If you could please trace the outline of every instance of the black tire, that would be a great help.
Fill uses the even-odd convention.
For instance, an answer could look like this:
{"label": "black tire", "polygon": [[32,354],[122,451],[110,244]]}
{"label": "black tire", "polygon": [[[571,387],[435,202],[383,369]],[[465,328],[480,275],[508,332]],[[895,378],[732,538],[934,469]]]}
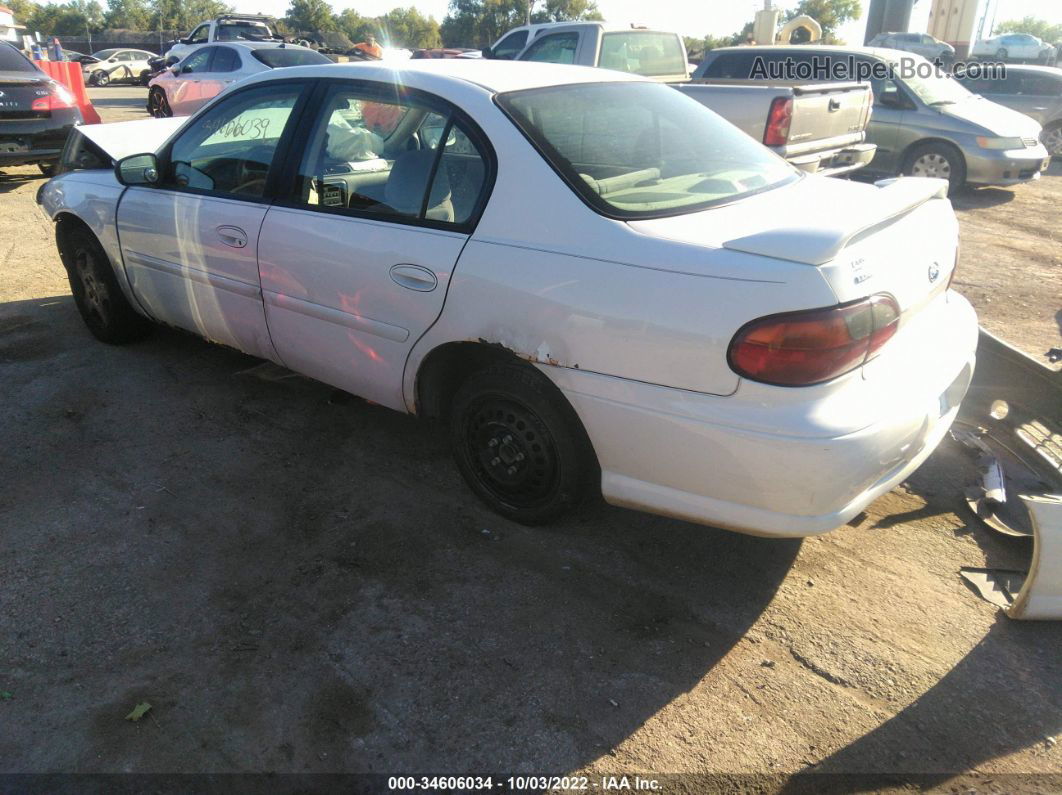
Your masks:
{"label": "black tire", "polygon": [[572,508],[584,497],[598,469],[589,440],[572,407],[549,380],[531,367],[513,364],[495,366],[471,375],[455,394],[450,417],[451,446],[458,468],[476,495],[495,512],[524,525],[537,525],[551,521]]}
{"label": "black tire", "polygon": [[1052,158],[1062,157],[1062,121],[1055,122],[1044,127],[1041,133],[1041,140],[1047,149]]}
{"label": "black tire", "polygon": [[140,73],[138,80],[139,84],[146,87],[151,79],[151,73],[147,70],[145,70]]}
{"label": "black tire", "polygon": [[57,173],[57,163],[46,163],[42,162],[37,164],[42,174],[46,177],[52,178]]}
{"label": "black tire", "polygon": [[108,344],[124,344],[141,339],[151,331],[151,323],[132,308],[118,284],[110,261],[94,235],[85,228],[77,227],[60,236],[60,255],[67,272],[74,300],[85,323],[96,338]]}
{"label": "black tire", "polygon": [[110,81],[109,75],[106,72],[100,71],[95,73],[94,74],[94,85],[98,87],[104,87],[108,85]]}
{"label": "black tire", "polygon": [[902,174],[910,176],[934,176],[949,180],[949,195],[958,190],[965,184],[966,176],[965,162],[960,152],[954,147],[942,142],[929,142],[913,146],[904,159]]}
{"label": "black tire", "polygon": [[173,115],[164,91],[159,86],[153,86],[149,92],[148,105],[149,113],[156,118],[167,118]]}
{"label": "black tire", "polygon": [[1007,59],[1009,53],[1006,48],[1000,47],[996,52],[996,56],[997,60],[1004,61]]}

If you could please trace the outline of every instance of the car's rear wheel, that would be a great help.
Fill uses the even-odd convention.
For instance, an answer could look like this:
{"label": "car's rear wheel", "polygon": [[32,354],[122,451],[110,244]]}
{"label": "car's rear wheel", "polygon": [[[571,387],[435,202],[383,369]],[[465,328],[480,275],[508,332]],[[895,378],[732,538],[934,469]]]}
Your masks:
{"label": "car's rear wheel", "polygon": [[1056,122],[1042,129],[1041,138],[1042,142],[1052,157],[1062,157],[1062,122]]}
{"label": "car's rear wheel", "polygon": [[965,183],[966,173],[965,164],[961,155],[955,148],[942,143],[931,142],[915,146],[908,154],[903,165],[903,174],[911,176],[945,179],[949,181],[949,192],[954,192]]}
{"label": "car's rear wheel", "polygon": [[1008,50],[1002,47],[996,50],[996,58],[999,60],[1003,60],[1007,59],[1008,55]]}
{"label": "car's rear wheel", "polygon": [[156,85],[150,89],[148,102],[150,114],[156,118],[167,118],[173,115],[164,91]]}
{"label": "car's rear wheel", "polygon": [[477,496],[498,513],[520,523],[534,525],[553,520],[577,504],[586,492],[597,467],[589,441],[573,409],[549,380],[528,365],[497,365],[474,374],[456,391],[450,417],[451,444],[458,468]]}
{"label": "car's rear wheel", "polygon": [[110,78],[108,74],[102,71],[94,72],[93,81],[94,86],[103,87],[109,84]]}
{"label": "car's rear wheel", "polygon": [[151,329],[151,323],[132,308],[118,284],[109,259],[93,234],[85,228],[77,227],[60,235],[60,255],[66,269],[73,297],[83,320],[96,338],[109,344],[123,344],[143,338]]}

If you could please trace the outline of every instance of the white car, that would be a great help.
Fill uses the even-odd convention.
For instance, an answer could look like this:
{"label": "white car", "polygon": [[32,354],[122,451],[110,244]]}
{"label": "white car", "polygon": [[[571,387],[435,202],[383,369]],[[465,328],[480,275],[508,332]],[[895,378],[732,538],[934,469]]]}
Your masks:
{"label": "white car", "polygon": [[83,65],[82,71],[87,83],[96,86],[105,86],[112,82],[128,82],[146,84],[150,71],[149,61],[157,57],[155,53],[134,49],[113,48],[99,51],[91,55],[98,61]]}
{"label": "white car", "polygon": [[1011,60],[1020,61],[1026,60],[1045,63],[1050,63],[1055,54],[1055,47],[1030,34],[1018,33],[1008,33],[999,35],[988,39],[976,42],[971,51],[971,56],[983,58],[990,57],[1003,61]]}
{"label": "white car", "polygon": [[400,412],[448,418],[456,464],[475,493],[501,515],[529,524],[550,521],[597,488],[610,503],[759,535],[789,537],[817,534],[841,525],[920,466],[945,434],[971,379],[977,335],[975,312],[949,285],[957,250],[957,223],[942,180],[902,178],[871,185],[804,175],[715,114],[668,86],[609,70],[529,63],[453,59],[302,67],[251,76],[189,119],[148,120],[78,128],[117,163],[114,167],[65,173],[43,186],[38,199],[52,220],[77,306],[92,333],[109,344],[136,341],[157,321],[271,361]]}
{"label": "white car", "polygon": [[235,43],[198,48],[181,61],[150,80],[147,109],[153,117],[189,116],[231,84],[250,75],[276,68],[303,65],[333,63],[329,58],[311,49],[291,44],[270,42],[266,43]]}

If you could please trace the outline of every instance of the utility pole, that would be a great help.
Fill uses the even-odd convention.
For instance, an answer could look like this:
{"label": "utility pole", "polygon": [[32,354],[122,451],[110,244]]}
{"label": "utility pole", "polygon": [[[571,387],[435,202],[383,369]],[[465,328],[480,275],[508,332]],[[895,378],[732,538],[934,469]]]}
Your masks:
{"label": "utility pole", "polygon": [[527,0],[526,11],[526,24],[529,25],[531,24],[531,13],[532,7],[534,0]]}

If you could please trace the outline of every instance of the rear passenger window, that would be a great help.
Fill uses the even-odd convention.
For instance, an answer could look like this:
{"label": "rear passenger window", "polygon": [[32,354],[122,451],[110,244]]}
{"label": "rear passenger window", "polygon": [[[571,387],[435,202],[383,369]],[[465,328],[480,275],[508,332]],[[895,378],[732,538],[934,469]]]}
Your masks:
{"label": "rear passenger window", "polygon": [[325,110],[305,152],[297,180],[295,202],[314,209],[408,221],[429,221],[463,225],[474,219],[486,183],[487,162],[479,148],[449,112],[394,93],[386,97],[374,92],[336,87],[325,104]]}
{"label": "rear passenger window", "polygon": [[753,51],[733,51],[720,54],[709,64],[703,76],[710,78],[735,79],[745,80],[750,78],[753,69],[754,55]]}
{"label": "rear passenger window", "polygon": [[216,73],[222,73],[235,71],[239,69],[240,65],[239,55],[232,49],[228,47],[217,47],[213,59],[210,66],[210,71]]}

